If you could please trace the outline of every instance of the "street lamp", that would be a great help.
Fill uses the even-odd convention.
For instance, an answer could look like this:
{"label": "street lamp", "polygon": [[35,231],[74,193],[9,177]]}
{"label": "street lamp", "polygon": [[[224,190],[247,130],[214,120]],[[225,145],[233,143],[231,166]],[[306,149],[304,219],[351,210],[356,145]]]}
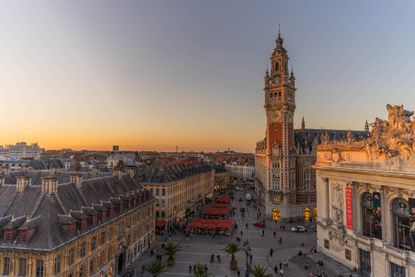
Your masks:
{"label": "street lamp", "polygon": [[249,277],[251,268],[251,263],[250,256],[252,255],[251,252],[251,248],[248,240],[247,238],[243,245],[246,257],[246,264],[245,277]]}

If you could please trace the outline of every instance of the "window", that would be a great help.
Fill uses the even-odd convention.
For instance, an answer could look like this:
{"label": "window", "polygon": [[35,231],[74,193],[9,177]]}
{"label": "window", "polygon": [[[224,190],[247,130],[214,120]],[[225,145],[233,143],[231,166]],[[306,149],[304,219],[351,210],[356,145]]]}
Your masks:
{"label": "window", "polygon": [[92,273],[94,272],[94,262],[93,258],[91,258],[89,268],[89,272]]}
{"label": "window", "polygon": [[3,275],[9,275],[10,271],[10,258],[8,257],[4,257],[3,260]]}
{"label": "window", "polygon": [[362,195],[361,205],[362,211],[362,221],[363,235],[369,237],[377,238],[378,239],[382,239],[381,213],[380,198],[380,194],[376,192],[372,193],[367,192]]}
{"label": "window", "polygon": [[351,250],[347,249],[345,249],[345,258],[350,261],[351,259]]}
{"label": "window", "polygon": [[123,237],[125,228],[125,224],[124,222],[120,222],[118,225],[118,239],[121,239]]}
{"label": "window", "polygon": [[74,248],[70,248],[72,249],[69,249],[67,259],[67,265],[69,266],[73,264],[74,262]]}
{"label": "window", "polygon": [[101,245],[105,244],[105,234],[106,234],[104,230],[101,234],[100,239],[100,243]]}
{"label": "window", "polygon": [[113,234],[112,229],[110,226],[108,233],[108,240],[111,241],[112,239]]}
{"label": "window", "polygon": [[27,262],[25,258],[21,258],[19,259],[18,272],[18,276],[26,276],[26,270]]}
{"label": "window", "polygon": [[393,201],[392,208],[394,224],[393,225],[395,229],[394,232],[394,246],[402,249],[415,251],[415,247],[414,243],[415,239],[415,217],[410,214],[408,202],[405,199],[398,198]]}
{"label": "window", "polygon": [[36,260],[36,277],[43,277],[44,275],[44,261],[42,260]]}
{"label": "window", "polygon": [[81,265],[80,268],[79,273],[79,277],[83,277],[84,275],[84,265]]}
{"label": "window", "polygon": [[55,257],[54,267],[54,271],[55,275],[59,273],[60,273],[61,269],[61,256],[59,255]]}
{"label": "window", "polygon": [[86,242],[82,242],[81,244],[80,251],[80,255],[81,257],[85,257],[86,253]]}
{"label": "window", "polygon": [[96,246],[96,238],[95,236],[91,238],[90,245],[90,251],[94,251]]}
{"label": "window", "polygon": [[390,263],[391,267],[391,277],[404,277],[406,276],[405,271],[405,267],[403,267],[393,263]]}

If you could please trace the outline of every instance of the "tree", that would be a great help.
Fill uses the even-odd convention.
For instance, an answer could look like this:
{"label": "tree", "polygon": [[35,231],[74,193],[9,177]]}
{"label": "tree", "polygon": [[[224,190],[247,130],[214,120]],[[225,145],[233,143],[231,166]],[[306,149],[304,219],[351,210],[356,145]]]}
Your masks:
{"label": "tree", "polygon": [[255,265],[251,270],[252,275],[255,277],[272,277],[272,274],[268,274],[266,268],[260,265]]}
{"label": "tree", "polygon": [[237,268],[237,262],[235,259],[235,254],[243,249],[235,242],[229,242],[223,250],[225,252],[230,255],[231,255],[230,269],[232,270],[236,270]]}
{"label": "tree", "polygon": [[165,255],[168,256],[167,264],[170,266],[173,266],[175,263],[175,254],[181,250],[179,246],[176,244],[171,242],[167,242],[164,247]]}
{"label": "tree", "polygon": [[149,272],[153,277],[156,277],[162,273],[167,271],[165,268],[164,264],[160,261],[153,261],[153,262],[144,266],[145,271]]}
{"label": "tree", "polygon": [[193,277],[207,277],[214,276],[214,275],[208,272],[205,265],[199,263],[195,263],[193,271]]}

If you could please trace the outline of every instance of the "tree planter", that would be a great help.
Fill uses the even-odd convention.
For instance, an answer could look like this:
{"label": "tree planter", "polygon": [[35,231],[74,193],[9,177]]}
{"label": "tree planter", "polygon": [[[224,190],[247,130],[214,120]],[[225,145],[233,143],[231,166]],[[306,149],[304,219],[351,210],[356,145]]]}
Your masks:
{"label": "tree planter", "polygon": [[234,260],[230,262],[230,269],[233,270],[237,270],[238,267],[237,262],[238,261]]}
{"label": "tree planter", "polygon": [[175,264],[175,258],[168,258],[167,261],[167,265],[170,266],[174,266]]}

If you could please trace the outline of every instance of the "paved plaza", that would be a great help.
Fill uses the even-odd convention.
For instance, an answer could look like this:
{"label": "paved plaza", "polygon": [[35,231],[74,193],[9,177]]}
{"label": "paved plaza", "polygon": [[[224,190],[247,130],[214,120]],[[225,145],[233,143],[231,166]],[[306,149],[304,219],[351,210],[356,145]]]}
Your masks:
{"label": "paved plaza", "polygon": [[[265,234],[261,237],[261,229],[252,225],[257,221],[257,213],[254,207],[246,206],[244,191],[236,191],[233,204],[236,208],[236,213],[235,218],[237,222],[238,228],[233,231],[231,237],[217,237],[213,239],[209,236],[193,236],[188,241],[183,234],[177,234],[169,240],[180,244],[181,250],[176,256],[176,265],[172,267],[167,267],[168,272],[159,275],[164,277],[175,276],[191,276],[188,272],[189,265],[192,265],[197,262],[207,264],[209,272],[216,276],[237,276],[237,272],[229,269],[230,256],[223,252],[222,250],[229,241],[236,241],[237,236],[244,240],[248,239],[251,247],[253,258],[252,265],[260,264],[268,268],[268,272],[274,274],[274,266],[286,259],[288,260],[288,268],[284,269],[284,276],[308,276],[308,273],[300,266],[298,266],[290,261],[291,258],[298,255],[299,251],[305,253],[309,253],[311,248],[316,246],[316,232],[298,233],[294,233],[289,230],[294,224],[286,224],[286,231],[281,231],[279,226],[270,220],[266,220]],[[243,250],[235,255],[238,262],[238,269],[243,277],[245,272],[246,257]],[[151,262],[154,258],[147,253],[140,261],[139,269],[144,264]],[[212,254],[221,256],[221,263],[209,263]],[[247,210],[243,219],[239,210],[242,206]],[[269,255],[271,247],[273,250],[273,257]],[[239,202],[237,198],[243,198],[244,202]],[[158,248],[159,253],[163,253],[161,248]],[[278,243],[281,236],[282,244]],[[150,276],[147,272],[143,276]],[[248,222],[248,228],[244,225]],[[272,235],[275,230],[276,236]],[[304,242],[304,247],[300,246]],[[242,237],[240,232],[242,230]]]}

